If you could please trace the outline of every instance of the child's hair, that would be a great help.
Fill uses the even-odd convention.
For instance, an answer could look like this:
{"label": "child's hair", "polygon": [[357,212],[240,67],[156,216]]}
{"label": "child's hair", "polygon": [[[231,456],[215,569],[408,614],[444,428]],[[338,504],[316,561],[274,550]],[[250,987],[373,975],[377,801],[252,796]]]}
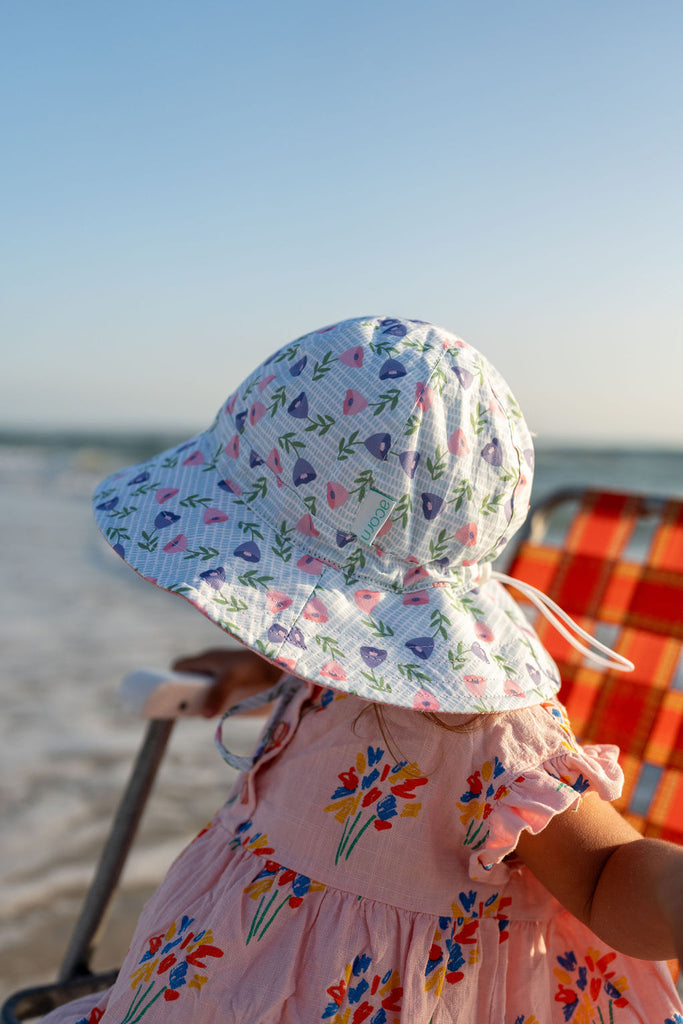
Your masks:
{"label": "child's hair", "polygon": [[[485,727],[490,720],[508,713],[504,712],[475,713],[462,722],[452,723],[444,722],[438,714],[432,711],[421,710],[415,712],[425,718],[437,727],[453,733],[469,733],[477,731]],[[395,741],[387,722],[384,707],[374,702],[370,702],[366,707],[361,710],[355,718],[353,724],[354,734],[357,725],[363,716],[370,712],[374,714],[381,735],[391,755],[397,763],[406,759]]]}

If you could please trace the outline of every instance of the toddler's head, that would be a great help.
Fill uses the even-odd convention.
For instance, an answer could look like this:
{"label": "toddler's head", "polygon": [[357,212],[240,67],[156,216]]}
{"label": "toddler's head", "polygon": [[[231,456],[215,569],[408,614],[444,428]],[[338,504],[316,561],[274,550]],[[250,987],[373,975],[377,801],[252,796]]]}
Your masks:
{"label": "toddler's head", "polygon": [[489,576],[490,564],[526,517],[533,464],[532,442],[519,408],[503,378],[476,350],[445,330],[421,321],[369,317],[349,320],[311,333],[276,351],[229,396],[209,429],[181,446],[107,480],[95,497],[97,522],[117,551],[144,577],[184,597],[238,639],[298,675],[384,703],[453,712],[500,710],[537,703],[558,690],[557,670],[511,598]]}

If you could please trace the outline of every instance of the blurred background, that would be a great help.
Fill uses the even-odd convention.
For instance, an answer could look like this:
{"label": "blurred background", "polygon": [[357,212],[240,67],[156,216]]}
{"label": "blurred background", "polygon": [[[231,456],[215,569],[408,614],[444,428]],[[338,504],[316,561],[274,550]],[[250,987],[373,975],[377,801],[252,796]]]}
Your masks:
{"label": "blurred background", "polygon": [[[674,2],[462,3],[457,0],[349,0],[344,4],[163,0],[103,2],[11,0],[0,6],[0,180],[2,281],[0,402],[1,658],[0,988],[53,978],[142,727],[116,701],[118,682],[134,666],[166,664],[177,655],[221,642],[215,628],[182,602],[147,587],[108,550],[91,521],[89,494],[103,476],[205,428],[233,386],[274,348],[312,329],[348,316],[382,314],[428,319],[451,329],[483,351],[508,379],[537,438],[536,498],[559,486],[595,483],[661,493],[683,493],[683,320],[680,289],[683,272],[682,6]],[[212,747],[213,724],[192,721],[178,728],[97,965],[119,962],[140,905],[174,855],[223,801],[231,777]]]}

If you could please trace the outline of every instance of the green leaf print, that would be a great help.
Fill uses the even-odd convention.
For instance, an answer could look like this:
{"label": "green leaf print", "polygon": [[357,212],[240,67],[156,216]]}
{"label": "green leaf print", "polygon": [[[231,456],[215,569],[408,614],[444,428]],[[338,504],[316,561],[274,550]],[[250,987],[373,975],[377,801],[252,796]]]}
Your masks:
{"label": "green leaf print", "polygon": [[363,470],[354,481],[354,486],[349,493],[358,495],[358,503],[362,502],[365,497],[368,490],[374,487],[374,477],[371,470]]}
{"label": "green leaf print", "polygon": [[276,556],[284,562],[288,562],[291,560],[293,545],[289,538],[294,528],[288,528],[285,520],[283,520],[276,534],[274,544],[271,549]]}
{"label": "green leaf print", "polygon": [[285,406],[287,402],[287,393],[284,385],[276,389],[271,396],[271,402],[267,408],[270,413],[271,419],[275,416],[279,410]]}
{"label": "green leaf print", "polygon": [[288,432],[278,437],[278,444],[288,455],[293,453],[298,456],[302,450],[305,450],[306,446],[305,442],[298,440],[295,432]]}
{"label": "green leaf print", "polygon": [[342,660],[345,656],[334,637],[329,637],[316,635],[315,639],[316,641],[322,649],[323,653],[327,654],[334,660],[338,661]]}
{"label": "green leaf print", "polygon": [[201,506],[205,508],[209,506],[211,502],[211,497],[201,497],[197,494],[187,496],[180,501],[180,505],[183,507],[195,508]]}
{"label": "green leaf print", "polygon": [[156,551],[158,544],[158,536],[155,530],[149,533],[143,530],[141,533],[143,540],[142,542],[138,541],[138,547],[151,553]]}
{"label": "green leaf print", "polygon": [[223,445],[219,444],[215,450],[213,456],[202,466],[202,472],[213,472],[217,467],[218,462],[223,450]]}
{"label": "green leaf print", "polygon": [[220,551],[218,549],[202,546],[201,546],[195,551],[187,551],[183,560],[190,560],[195,558],[199,558],[203,561],[207,561],[220,555]]}
{"label": "green leaf print", "polygon": [[309,418],[309,424],[305,427],[306,432],[314,432],[322,437],[328,432],[331,427],[335,425],[336,421],[335,416],[320,414],[313,418]]}
{"label": "green leaf print", "polygon": [[369,617],[362,620],[362,624],[366,627],[371,634],[376,637],[382,639],[394,636],[394,630],[389,626],[380,620],[374,620]]}
{"label": "green leaf print", "polygon": [[356,448],[364,443],[359,437],[359,431],[355,430],[347,439],[343,437],[339,439],[337,458],[338,461],[344,461],[354,454]]}
{"label": "green leaf print", "polygon": [[426,466],[432,480],[434,481],[443,476],[448,465],[448,457],[447,452],[441,449],[438,445],[435,451],[433,461],[429,456],[426,460]]}
{"label": "green leaf print", "polygon": [[330,349],[320,361],[316,361],[315,365],[313,369],[312,380],[317,382],[325,377],[333,368],[334,363],[337,361]]}
{"label": "green leaf print", "polygon": [[430,560],[436,560],[444,555],[448,549],[450,537],[445,528],[439,532],[437,537],[431,540],[429,546],[430,556]]}
{"label": "green leaf print", "polygon": [[257,575],[257,570],[253,569],[248,571],[238,577],[239,582],[244,586],[248,586],[254,589],[261,587],[266,588],[274,581],[274,577],[267,575]]}
{"label": "green leaf print", "polygon": [[396,409],[400,396],[400,392],[398,388],[392,388],[380,395],[377,401],[369,403],[370,407],[374,409],[374,416],[384,413],[388,406],[392,412]]}
{"label": "green leaf print", "polygon": [[480,514],[483,516],[487,516],[497,511],[503,498],[502,493],[497,495],[487,495],[482,501],[480,508]]}
{"label": "green leaf print", "polygon": [[397,667],[400,675],[410,681],[429,682],[431,677],[421,669],[418,664],[410,663],[403,664],[398,664]]}
{"label": "green leaf print", "polygon": [[487,424],[486,408],[482,403],[478,403],[476,413],[473,411],[470,416],[470,421],[473,432],[478,435],[484,430]]}

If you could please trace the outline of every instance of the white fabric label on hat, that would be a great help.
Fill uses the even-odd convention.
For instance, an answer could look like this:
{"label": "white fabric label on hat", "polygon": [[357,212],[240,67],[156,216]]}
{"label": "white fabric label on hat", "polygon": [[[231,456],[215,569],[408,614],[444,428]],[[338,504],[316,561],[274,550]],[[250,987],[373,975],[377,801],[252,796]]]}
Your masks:
{"label": "white fabric label on hat", "polygon": [[386,521],[398,500],[374,488],[370,488],[360,504],[352,527],[353,531],[363,543],[371,544]]}

